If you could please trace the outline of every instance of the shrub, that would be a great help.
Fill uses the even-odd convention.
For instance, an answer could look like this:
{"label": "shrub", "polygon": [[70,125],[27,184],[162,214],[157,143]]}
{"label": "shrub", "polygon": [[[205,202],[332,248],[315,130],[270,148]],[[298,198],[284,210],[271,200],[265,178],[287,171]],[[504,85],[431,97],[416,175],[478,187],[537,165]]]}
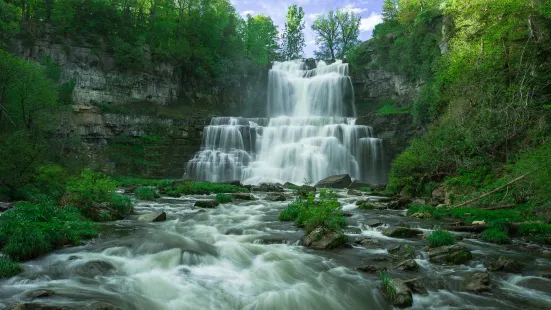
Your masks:
{"label": "shrub", "polygon": [[392,280],[384,271],[380,271],[379,274],[381,281],[381,283],[382,289],[387,296],[392,300],[396,297],[396,289]]}
{"label": "shrub", "polygon": [[70,204],[77,206],[82,206],[90,204],[94,202],[102,203],[110,200],[117,187],[117,183],[104,174],[92,171],[91,169],[84,169],[81,174],[77,177],[70,179],[66,187],[66,191],[70,196]]}
{"label": "shrub", "polygon": [[0,279],[7,278],[14,276],[21,272],[22,270],[21,266],[17,263],[9,259],[0,257]]}
{"label": "shrub", "polygon": [[150,187],[143,186],[137,188],[134,193],[136,197],[140,200],[154,200],[160,197],[160,196],[154,188]]}
{"label": "shrub", "polygon": [[300,211],[300,208],[302,203],[302,199],[298,198],[296,200],[287,206],[287,208],[280,212],[279,216],[279,220],[284,221],[295,221],[297,218]]}
{"label": "shrub", "polygon": [[115,193],[113,193],[111,198],[109,202],[109,207],[115,209],[120,216],[125,216],[131,213],[133,209],[133,205],[131,200],[130,197],[123,195]]}
{"label": "shrub", "polygon": [[434,231],[427,237],[427,243],[428,241],[430,247],[438,247],[443,246],[452,245],[456,243],[456,240],[454,236],[450,233],[441,229],[438,229]]}
{"label": "shrub", "polygon": [[369,192],[373,190],[369,187],[361,187],[363,188],[359,188],[359,191],[365,192]]}
{"label": "shrub", "polygon": [[58,208],[53,201],[44,201],[39,203],[32,203],[26,202],[18,203],[16,207],[4,213],[0,218],[0,241],[1,251],[13,259],[18,260],[25,260],[34,258],[66,244],[79,244],[82,238],[89,238],[97,236],[96,226],[92,223],[84,219],[79,210],[73,207]]}
{"label": "shrub", "polygon": [[490,242],[498,244],[506,244],[510,243],[510,239],[506,233],[501,230],[494,228],[493,228],[485,230],[482,234],[482,239],[488,242]]}
{"label": "shrub", "polygon": [[209,182],[186,182],[180,186],[176,190],[180,193],[186,195],[200,194],[219,193],[229,193],[244,192],[249,191],[245,188],[232,185],[228,184],[215,183]]}
{"label": "shrub", "polygon": [[218,194],[217,194],[215,199],[220,203],[228,203],[233,201],[232,196],[228,194],[224,194],[220,193]]}

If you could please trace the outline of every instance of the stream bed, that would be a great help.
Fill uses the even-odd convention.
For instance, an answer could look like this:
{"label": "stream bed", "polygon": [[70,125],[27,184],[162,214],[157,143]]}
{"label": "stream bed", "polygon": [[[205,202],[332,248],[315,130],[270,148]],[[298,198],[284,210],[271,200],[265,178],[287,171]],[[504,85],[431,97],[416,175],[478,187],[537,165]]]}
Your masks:
{"label": "stream bed", "polygon": [[[378,273],[356,271],[357,267],[374,264],[387,266],[392,277],[407,279],[417,278],[428,290],[428,294],[415,294],[412,309],[551,309],[551,280],[543,275],[551,274],[551,259],[527,251],[517,250],[517,245],[499,246],[466,237],[458,243],[472,250],[473,258],[467,265],[440,266],[429,263],[426,242],[421,239],[401,239],[386,237],[381,233],[387,226],[403,223],[429,234],[440,221],[424,221],[403,216],[405,211],[356,209],[355,201],[360,198],[339,192],[349,225],[345,230],[351,241],[361,237],[371,237],[375,242],[369,245],[353,245],[346,248],[323,251],[304,248],[299,244],[304,232],[291,223],[278,221],[278,214],[289,202],[270,202],[263,199],[267,193],[255,193],[256,201],[238,201],[210,209],[194,208],[195,201],[215,198],[211,196],[187,196],[180,198],[162,198],[154,202],[136,201],[135,213],[166,212],[167,222],[145,223],[126,220],[103,224],[101,237],[77,247],[68,247],[41,258],[24,263],[24,273],[0,282],[0,308],[20,302],[29,302],[79,309],[150,309],[393,309],[378,289],[380,282]],[[488,264],[500,257],[512,258],[527,265],[521,274],[491,272],[491,292],[477,294],[466,292],[462,287],[471,273],[486,271]],[[392,267],[401,261],[388,251],[398,245],[408,245],[414,248],[415,260],[420,267],[415,271],[399,271]],[[372,228],[365,223],[379,219],[384,225]],[[292,199],[290,190],[287,195]]]}

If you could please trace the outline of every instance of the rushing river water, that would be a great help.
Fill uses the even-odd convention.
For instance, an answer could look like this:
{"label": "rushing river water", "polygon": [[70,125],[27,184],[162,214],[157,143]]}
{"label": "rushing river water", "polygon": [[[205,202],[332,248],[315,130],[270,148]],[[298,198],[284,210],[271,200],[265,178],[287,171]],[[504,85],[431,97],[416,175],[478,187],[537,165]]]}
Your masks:
{"label": "rushing river water", "polygon": [[[20,302],[31,302],[30,293],[42,289],[54,290],[54,295],[33,301],[44,304],[61,305],[79,309],[94,309],[88,307],[93,301],[103,301],[124,309],[391,309],[389,305],[377,289],[379,282],[377,275],[355,271],[355,267],[390,258],[389,265],[395,264],[387,249],[397,244],[409,244],[415,247],[420,271],[410,272],[389,270],[391,275],[405,279],[420,278],[429,291],[428,296],[414,295],[414,309],[551,309],[551,280],[538,276],[543,272],[551,272],[551,260],[470,239],[460,242],[473,251],[474,259],[467,265],[447,267],[430,264],[426,258],[425,242],[419,239],[396,239],[383,236],[380,228],[370,228],[365,224],[366,220],[377,218],[388,224],[403,222],[428,229],[432,224],[400,216],[401,211],[366,211],[357,209],[353,203],[357,198],[342,193],[341,203],[351,216],[347,218],[350,225],[346,230],[349,237],[371,236],[379,241],[377,245],[365,247],[361,246],[328,251],[315,251],[297,245],[304,233],[291,223],[277,221],[277,215],[289,202],[269,202],[262,200],[264,194],[256,193],[258,200],[224,204],[215,209],[200,209],[192,207],[196,200],[210,198],[206,196],[187,196],[181,199],[161,199],[155,202],[138,202],[135,209],[139,214],[163,210],[168,214],[167,222],[151,223],[124,221],[105,224],[102,236],[82,246],[62,249],[42,258],[24,263],[25,272],[0,283],[0,306]],[[487,263],[502,255],[519,259],[528,265],[523,274],[492,273],[492,292],[480,295],[462,292],[461,285],[464,278],[474,271],[484,271]]]}

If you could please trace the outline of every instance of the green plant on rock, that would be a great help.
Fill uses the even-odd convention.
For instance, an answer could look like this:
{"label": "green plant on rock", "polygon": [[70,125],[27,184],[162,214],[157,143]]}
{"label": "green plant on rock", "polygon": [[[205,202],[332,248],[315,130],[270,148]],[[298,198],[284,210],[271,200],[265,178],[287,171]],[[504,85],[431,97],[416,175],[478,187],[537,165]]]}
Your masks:
{"label": "green plant on rock", "polygon": [[157,191],[153,188],[151,187],[143,186],[137,188],[134,193],[136,197],[140,200],[150,200],[148,201],[154,200],[158,198],[160,198],[160,196]]}
{"label": "green plant on rock", "polygon": [[482,234],[482,239],[488,242],[490,242],[498,244],[507,244],[511,242],[510,239],[506,233],[499,229],[495,228],[485,230]]}
{"label": "green plant on rock", "polygon": [[431,233],[426,239],[429,244],[429,246],[434,248],[437,247],[443,246],[452,245],[456,243],[456,238],[450,233],[446,231],[439,228]]}
{"label": "green plant on rock", "polygon": [[219,193],[218,195],[217,193],[215,199],[220,203],[229,203],[233,201],[232,195],[228,194]]}
{"label": "green plant on rock", "polygon": [[391,278],[383,271],[379,271],[379,276],[381,280],[381,286],[384,293],[392,300],[396,297],[397,291],[396,293],[396,288]]}
{"label": "green plant on rock", "polygon": [[6,258],[0,257],[0,279],[7,278],[14,276],[20,273],[22,270],[21,266],[18,263]]}

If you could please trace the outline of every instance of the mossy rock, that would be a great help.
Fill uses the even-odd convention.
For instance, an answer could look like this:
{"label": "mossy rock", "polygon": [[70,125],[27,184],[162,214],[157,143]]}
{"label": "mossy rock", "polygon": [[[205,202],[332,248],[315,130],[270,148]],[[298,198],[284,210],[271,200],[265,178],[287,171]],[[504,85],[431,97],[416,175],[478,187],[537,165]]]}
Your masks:
{"label": "mossy rock", "polygon": [[470,251],[466,248],[462,246],[458,245],[451,245],[449,246],[444,246],[433,248],[429,250],[429,261],[433,263],[449,265],[456,265],[466,263],[472,259],[472,255]]}

